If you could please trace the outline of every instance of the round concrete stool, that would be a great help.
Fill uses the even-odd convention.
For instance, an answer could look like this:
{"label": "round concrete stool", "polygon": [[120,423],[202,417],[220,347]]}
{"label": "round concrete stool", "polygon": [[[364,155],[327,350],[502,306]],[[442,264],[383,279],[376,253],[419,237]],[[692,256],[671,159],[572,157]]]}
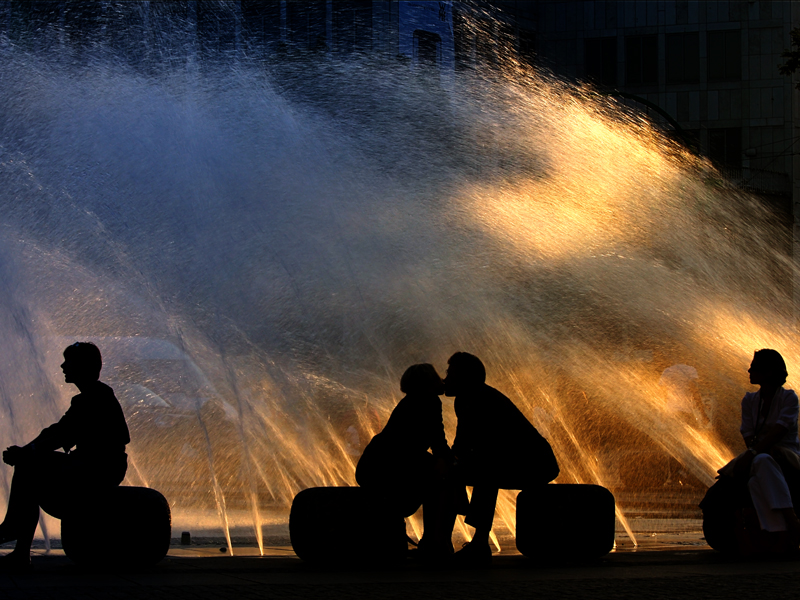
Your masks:
{"label": "round concrete stool", "polygon": [[169,548],[171,535],[171,514],[169,504],[163,495],[154,489],[137,487],[118,487],[102,497],[91,498],[78,510],[62,518],[62,546],[66,555],[75,562],[85,565],[103,565],[120,567],[153,565],[165,557]]}
{"label": "round concrete stool", "polygon": [[307,562],[337,565],[396,562],[404,560],[408,549],[405,520],[402,516],[395,514],[386,514],[376,499],[369,491],[359,487],[319,487],[303,490],[296,495],[291,506],[289,525],[291,544],[298,557]]}
{"label": "round concrete stool", "polygon": [[613,494],[607,489],[598,485],[584,484],[549,484],[520,491],[517,498],[517,524],[516,542],[517,548],[523,555],[543,562],[584,561],[597,559],[611,551],[615,541],[615,500]]}

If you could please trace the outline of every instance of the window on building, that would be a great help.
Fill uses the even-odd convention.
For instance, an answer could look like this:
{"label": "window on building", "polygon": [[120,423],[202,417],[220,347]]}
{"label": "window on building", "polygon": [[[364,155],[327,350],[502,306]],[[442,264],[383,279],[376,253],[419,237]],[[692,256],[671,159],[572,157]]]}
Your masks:
{"label": "window on building", "polygon": [[336,50],[342,52],[365,52],[372,49],[372,23],[373,15],[372,0],[367,1],[340,1],[333,3],[333,43]]}
{"label": "window on building", "polygon": [[708,129],[708,157],[719,166],[741,168],[742,148],[741,139],[742,137],[741,128],[720,128],[718,129]]}
{"label": "window on building", "polygon": [[701,129],[682,129],[678,136],[678,141],[687,146],[688,149],[697,154],[700,154],[700,139]]}
{"label": "window on building", "polygon": [[286,20],[287,36],[289,40],[296,48],[304,50],[317,50],[326,48],[326,13],[327,9],[326,2],[317,0],[312,2],[286,2]]}
{"label": "window on building", "polygon": [[8,18],[9,35],[16,43],[25,48],[43,48],[55,46],[59,43],[59,35],[40,35],[44,31],[51,28],[54,32],[61,29],[64,7],[63,3],[49,2],[42,0],[14,0],[6,3],[4,8],[8,11]]}
{"label": "window on building", "polygon": [[606,38],[591,38],[585,40],[585,61],[586,77],[594,81],[603,85],[614,86],[617,84],[617,41],[616,37],[608,37]]}
{"label": "window on building", "polygon": [[8,3],[8,9],[16,20],[21,20],[30,24],[30,29],[34,30],[45,26],[49,24],[59,24],[64,8],[63,4],[45,0],[12,0]]}
{"label": "window on building", "polygon": [[186,23],[195,17],[196,7],[195,3],[191,3],[187,0],[177,0],[169,2],[152,2],[149,8],[149,15],[157,17],[162,20],[173,19],[179,20]]}
{"label": "window on building", "polygon": [[197,24],[198,8],[197,3],[186,0],[178,0],[167,2],[150,2],[146,14],[146,35],[151,39],[153,43],[145,55],[155,59],[163,60],[168,63],[182,64],[187,52],[191,51],[197,41]]}
{"label": "window on building", "polygon": [[681,24],[689,24],[689,0],[679,0],[674,2],[675,6],[676,18],[676,23],[680,25]]}
{"label": "window on building", "polygon": [[727,30],[725,31],[709,31],[707,35],[708,77],[712,81],[735,80],[741,80],[741,34],[739,30]]}
{"label": "window on building", "polygon": [[666,39],[666,83],[699,83],[699,35],[696,31],[687,33],[667,34]]}
{"label": "window on building", "polygon": [[92,38],[100,32],[100,16],[102,11],[102,7],[99,3],[95,4],[91,3],[65,3],[64,8],[64,30],[70,43],[79,47],[87,47],[93,42]]}
{"label": "window on building", "polygon": [[235,29],[235,19],[232,12],[220,7],[217,3],[206,0],[201,0],[197,5],[197,34],[204,55],[210,57],[228,54],[234,51],[236,46]]}
{"label": "window on building", "polygon": [[418,65],[434,66],[438,65],[440,57],[439,56],[441,45],[441,37],[437,34],[430,32],[417,29],[414,33],[414,57]]}
{"label": "window on building", "polygon": [[252,48],[265,48],[280,41],[281,7],[279,2],[266,3],[260,0],[242,0],[241,10],[242,18],[242,27],[246,43]]}
{"label": "window on building", "polygon": [[475,61],[475,31],[470,18],[464,12],[457,2],[452,11],[453,25],[453,35],[455,66],[456,70],[465,70],[471,67]]}
{"label": "window on building", "polygon": [[626,84],[630,85],[641,84],[655,84],[658,80],[658,65],[657,34],[640,36],[626,36],[625,43]]}
{"label": "window on building", "polygon": [[143,28],[143,12],[140,7],[134,3],[124,3],[114,6],[114,17],[106,20],[104,24],[103,40],[110,48],[114,49],[119,57],[123,58],[132,65],[141,65],[145,59],[145,52],[146,48],[139,35],[135,35],[131,32],[141,32]]}

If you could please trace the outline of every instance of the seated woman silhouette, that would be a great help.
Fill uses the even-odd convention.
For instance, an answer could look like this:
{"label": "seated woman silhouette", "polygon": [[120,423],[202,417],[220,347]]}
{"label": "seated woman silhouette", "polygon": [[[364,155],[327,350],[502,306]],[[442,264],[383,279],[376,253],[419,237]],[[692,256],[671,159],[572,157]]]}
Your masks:
{"label": "seated woman silhouette", "polygon": [[745,394],[742,404],[741,434],[748,449],[720,470],[720,479],[731,477],[741,485],[746,485],[761,531],[781,535],[761,536],[760,540],[745,540],[741,542],[757,547],[739,548],[744,551],[759,551],[764,544],[797,548],[800,543],[800,523],[794,511],[790,486],[800,480],[800,440],[798,436],[798,397],[794,391],[782,387],[788,375],[783,357],[775,350],[763,349],[755,352],[749,371],[751,384],[761,386],[758,391]]}
{"label": "seated woman silhouette", "polygon": [[31,442],[23,447],[12,446],[3,451],[3,461],[14,469],[6,516],[0,526],[0,544],[16,540],[15,549],[0,560],[2,568],[20,568],[30,565],[30,549],[39,518],[39,507],[58,519],[74,508],[89,501],[97,493],[118,486],[124,478],[127,468],[126,444],[131,441],[123,412],[111,388],[98,380],[103,361],[99,349],[92,343],[79,342],[65,348],[62,369],[66,382],[76,385],[80,393],[72,398],[70,407],[58,422],[46,428]]}
{"label": "seated woman silhouette", "polygon": [[374,491],[385,509],[404,517],[412,515],[422,504],[424,533],[419,543],[420,554],[425,558],[445,557],[453,554],[451,534],[456,515],[449,507],[446,475],[451,461],[450,450],[446,440],[442,418],[442,405],[439,396],[444,390],[443,381],[431,364],[417,364],[408,368],[401,378],[400,389],[406,394],[394,409],[386,425],[381,432],[374,436],[363,452],[356,469],[356,480],[361,487]]}

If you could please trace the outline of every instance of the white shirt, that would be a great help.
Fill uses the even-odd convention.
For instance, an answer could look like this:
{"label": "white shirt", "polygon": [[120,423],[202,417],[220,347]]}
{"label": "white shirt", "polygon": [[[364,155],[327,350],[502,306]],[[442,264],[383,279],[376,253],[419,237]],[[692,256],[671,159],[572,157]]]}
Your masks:
{"label": "white shirt", "polygon": [[784,426],[787,430],[785,436],[776,444],[789,448],[800,455],[800,440],[798,436],[798,397],[793,390],[787,390],[781,387],[777,391],[770,408],[769,413],[765,418],[759,419],[758,414],[761,402],[760,391],[747,393],[742,400],[742,421],[740,430],[744,438],[754,435],[762,435],[772,425],[776,424]]}

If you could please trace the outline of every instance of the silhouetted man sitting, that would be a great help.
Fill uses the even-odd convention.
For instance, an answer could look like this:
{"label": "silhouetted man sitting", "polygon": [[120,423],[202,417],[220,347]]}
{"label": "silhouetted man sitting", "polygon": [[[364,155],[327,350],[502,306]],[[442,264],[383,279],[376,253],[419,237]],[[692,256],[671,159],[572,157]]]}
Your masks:
{"label": "silhouetted man sitting", "polygon": [[23,447],[11,446],[3,452],[3,462],[15,467],[6,516],[0,527],[0,543],[16,540],[16,549],[0,560],[0,569],[26,568],[30,563],[30,549],[39,518],[39,507],[58,519],[98,493],[118,486],[124,478],[127,468],[126,444],[131,441],[123,412],[111,388],[98,380],[102,364],[101,351],[92,343],[78,342],[65,349],[62,369],[66,382],[75,384],[81,392],[72,398],[71,406],[58,422],[46,428],[30,443]]}
{"label": "silhouetted man sitting", "polygon": [[457,561],[475,564],[487,564],[492,560],[489,540],[499,489],[522,489],[545,484],[556,478],[559,469],[551,447],[509,398],[485,383],[485,367],[476,356],[460,351],[449,359],[445,385],[445,396],[455,396],[454,407],[458,421],[455,439],[452,448],[456,461],[456,473],[466,486],[473,486],[472,498],[465,512],[467,524],[476,529],[472,541],[456,554]]}

